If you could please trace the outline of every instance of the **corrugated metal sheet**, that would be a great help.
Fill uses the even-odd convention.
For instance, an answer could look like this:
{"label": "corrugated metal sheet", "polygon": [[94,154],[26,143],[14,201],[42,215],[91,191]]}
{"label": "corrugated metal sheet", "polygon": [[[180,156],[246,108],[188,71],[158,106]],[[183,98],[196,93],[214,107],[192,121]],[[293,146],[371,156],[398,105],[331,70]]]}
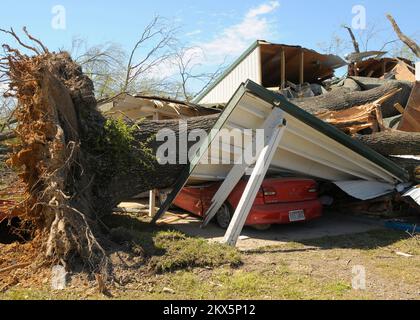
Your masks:
{"label": "corrugated metal sheet", "polygon": [[199,104],[209,104],[226,103],[230,99],[237,89],[245,79],[250,79],[259,84],[261,84],[261,74],[260,51],[260,47],[255,45],[255,48],[232,70],[206,95],[200,99]]}
{"label": "corrugated metal sheet", "polygon": [[420,186],[415,186],[404,194],[404,197],[409,197],[413,200],[420,206]]}
{"label": "corrugated metal sheet", "polygon": [[387,194],[391,193],[395,190],[395,186],[388,183],[384,183],[376,181],[367,181],[357,180],[355,181],[344,181],[334,182],[337,186],[349,195],[357,199],[363,200],[367,200],[374,199]]}

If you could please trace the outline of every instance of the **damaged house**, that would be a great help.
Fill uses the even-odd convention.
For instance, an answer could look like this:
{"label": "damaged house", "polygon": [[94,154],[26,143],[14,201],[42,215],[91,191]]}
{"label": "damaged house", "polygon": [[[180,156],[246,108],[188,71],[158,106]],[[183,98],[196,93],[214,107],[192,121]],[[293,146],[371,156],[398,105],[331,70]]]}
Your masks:
{"label": "damaged house", "polygon": [[309,83],[309,90],[315,93],[311,95],[318,95],[322,93],[322,87],[319,85],[325,80],[333,77],[335,69],[345,66],[346,62],[338,56],[321,54],[315,51],[298,46],[293,46],[281,44],[274,44],[262,40],[258,40],[253,44],[208,88],[200,95],[194,99],[195,103],[206,105],[214,105],[226,103],[232,96],[239,85],[248,79],[253,81],[259,85],[274,91],[285,90],[289,87],[302,86]]}

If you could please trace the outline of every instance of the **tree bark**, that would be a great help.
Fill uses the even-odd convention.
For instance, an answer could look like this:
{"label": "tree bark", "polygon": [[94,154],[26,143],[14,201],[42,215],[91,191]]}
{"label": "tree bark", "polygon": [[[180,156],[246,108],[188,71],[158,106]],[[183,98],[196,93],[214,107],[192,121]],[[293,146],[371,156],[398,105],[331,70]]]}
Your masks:
{"label": "tree bark", "polygon": [[0,133],[0,142],[15,138],[18,136],[13,132],[8,132],[6,133]]}
{"label": "tree bark", "polygon": [[363,91],[369,90],[382,86],[386,84],[393,83],[402,87],[404,91],[408,91],[412,90],[413,86],[413,83],[408,81],[404,81],[391,79],[384,79],[367,77],[353,76],[352,76],[347,79],[351,79],[354,81],[360,86]]}
{"label": "tree bark", "polygon": [[355,51],[353,52],[357,53],[360,53],[360,49],[358,41],[357,41],[352,29],[350,27],[346,26],[343,27],[346,29],[347,29],[352,40],[353,46]]}
{"label": "tree bark", "polygon": [[397,110],[394,108],[394,104],[398,102],[402,105],[405,106],[409,98],[412,87],[401,82],[395,81],[389,81],[382,85],[366,91],[349,91],[344,88],[335,90],[324,95],[308,98],[292,99],[291,102],[292,102],[310,113],[315,114],[330,111],[337,111],[346,109],[371,103],[382,97],[394,89],[402,89],[402,91],[397,94],[382,105],[382,113],[385,118],[394,116],[399,114]]}
{"label": "tree bark", "polygon": [[390,160],[394,162],[402,168],[406,170],[410,175],[410,180],[416,183],[420,183],[420,160],[415,159],[411,159],[396,157],[388,157]]}
{"label": "tree bark", "polygon": [[398,131],[384,131],[386,132],[381,132],[370,135],[360,135],[355,138],[377,152],[381,154],[386,156],[395,155],[420,155],[420,133],[413,133]]}

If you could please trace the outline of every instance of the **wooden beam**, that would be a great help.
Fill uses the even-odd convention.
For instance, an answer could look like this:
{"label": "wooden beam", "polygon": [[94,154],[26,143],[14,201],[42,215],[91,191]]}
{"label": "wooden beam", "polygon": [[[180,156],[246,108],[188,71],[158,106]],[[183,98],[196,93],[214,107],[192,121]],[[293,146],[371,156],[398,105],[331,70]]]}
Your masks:
{"label": "wooden beam", "polygon": [[400,112],[403,116],[405,112],[405,110],[401,105],[400,103],[396,103],[395,105],[394,103],[394,107],[398,110],[396,111]]}
{"label": "wooden beam", "polygon": [[286,62],[285,51],[283,48],[281,51],[281,85],[281,89],[285,89],[287,81],[286,78]]}
{"label": "wooden beam", "polygon": [[303,50],[301,50],[300,55],[300,85],[303,85],[305,81],[304,75],[305,69],[305,55]]}
{"label": "wooden beam", "polygon": [[235,246],[245,224],[247,218],[252,207],[258,192],[264,179],[281,140],[285,131],[285,126],[280,126],[275,129],[269,142],[260,153],[257,162],[239,203],[233,217],[229,227],[224,238],[224,242],[229,245]]}
{"label": "wooden beam", "polygon": [[[149,195],[149,217],[153,217],[156,213],[156,197],[158,193],[158,190],[150,190]],[[158,110],[156,110],[153,115],[153,120],[158,121],[160,120],[160,114]]]}
{"label": "wooden beam", "polygon": [[151,190],[149,193],[149,217],[153,217],[156,213],[156,200],[157,190]]}
{"label": "wooden beam", "polygon": [[411,126],[420,131],[420,123],[413,117],[408,113],[404,111],[407,111],[398,103],[397,102],[394,106],[404,117],[405,120],[410,123]]}
{"label": "wooden beam", "polygon": [[385,75],[386,73],[387,61],[385,60],[383,60],[382,70],[382,74]]}

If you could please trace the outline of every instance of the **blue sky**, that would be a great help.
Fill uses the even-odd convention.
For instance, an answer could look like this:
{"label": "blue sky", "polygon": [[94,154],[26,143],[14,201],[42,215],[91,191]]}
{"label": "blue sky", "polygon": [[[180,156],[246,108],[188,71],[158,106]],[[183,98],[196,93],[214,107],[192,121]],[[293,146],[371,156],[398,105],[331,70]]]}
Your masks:
{"label": "blue sky", "polygon": [[[404,31],[419,40],[420,36],[419,16],[420,12],[420,0],[367,0],[363,1],[353,0],[321,0],[317,1],[295,0],[251,0],[231,1],[205,0],[149,1],[59,0],[53,1],[47,0],[31,1],[18,0],[7,2],[7,10],[1,10],[0,28],[13,27],[17,30],[26,25],[30,32],[40,38],[52,50],[70,48],[72,39],[78,37],[86,40],[92,45],[108,42],[117,42],[127,49],[132,47],[145,25],[156,15],[164,16],[180,28],[179,34],[186,46],[202,46],[206,54],[206,65],[215,65],[225,58],[230,62],[258,38],[280,43],[297,44],[313,49],[320,50],[319,43],[329,43],[334,33],[348,40],[348,34],[340,27],[343,23],[351,25],[353,17],[352,8],[356,5],[362,5],[366,8],[368,29],[375,25],[375,30],[380,31],[369,45],[370,50],[379,49],[383,43],[395,39],[395,35],[385,17],[386,12],[392,13]],[[51,28],[51,22],[54,16],[51,11],[55,5],[62,5],[66,11],[66,30],[58,30]],[[5,35],[0,34],[0,43],[5,41]]]}

